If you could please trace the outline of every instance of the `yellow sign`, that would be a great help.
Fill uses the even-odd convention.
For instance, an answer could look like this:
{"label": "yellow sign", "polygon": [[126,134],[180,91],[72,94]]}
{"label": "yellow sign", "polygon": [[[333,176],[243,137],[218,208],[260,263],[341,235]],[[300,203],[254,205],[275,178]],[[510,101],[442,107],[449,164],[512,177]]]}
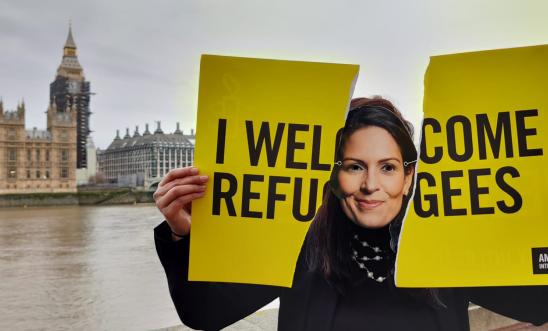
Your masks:
{"label": "yellow sign", "polygon": [[233,282],[291,286],[295,264],[307,229],[321,202],[324,185],[328,180],[333,162],[336,132],[343,125],[350,98],[359,69],[357,65],[332,64],[203,55],[201,60],[195,163],[201,172],[210,176],[205,196],[192,204],[192,217],[189,280]]}
{"label": "yellow sign", "polygon": [[425,78],[424,115],[420,155],[414,200],[411,204],[403,227],[397,260],[396,281],[398,286],[407,287],[497,286],[508,285],[548,285],[548,225],[547,216],[548,178],[546,152],[548,133],[548,45],[530,47],[487,51],[432,57]]}

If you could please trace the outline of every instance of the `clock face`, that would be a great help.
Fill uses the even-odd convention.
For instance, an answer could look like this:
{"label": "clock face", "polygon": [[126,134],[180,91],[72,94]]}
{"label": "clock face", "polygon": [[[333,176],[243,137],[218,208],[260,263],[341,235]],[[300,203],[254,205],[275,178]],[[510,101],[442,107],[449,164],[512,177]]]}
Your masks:
{"label": "clock face", "polygon": [[77,93],[79,90],[79,82],[75,81],[69,81],[68,83],[68,87],[69,93]]}

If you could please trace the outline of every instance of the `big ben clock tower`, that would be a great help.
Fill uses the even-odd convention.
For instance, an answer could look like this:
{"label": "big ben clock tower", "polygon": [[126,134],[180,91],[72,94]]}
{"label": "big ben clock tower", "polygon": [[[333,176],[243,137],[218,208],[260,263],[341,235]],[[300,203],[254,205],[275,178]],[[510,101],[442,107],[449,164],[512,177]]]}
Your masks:
{"label": "big ben clock tower", "polygon": [[85,80],[83,70],[78,60],[77,53],[77,48],[73,38],[71,26],[69,26],[68,36],[64,46],[62,62],[58,68],[55,79],[50,85],[50,104],[55,103],[59,112],[69,111],[75,108],[77,115],[77,139],[76,143],[77,159],[77,169],[87,168],[87,155],[86,146],[87,138],[90,132],[89,119],[91,113],[89,109],[90,91],[90,83]]}

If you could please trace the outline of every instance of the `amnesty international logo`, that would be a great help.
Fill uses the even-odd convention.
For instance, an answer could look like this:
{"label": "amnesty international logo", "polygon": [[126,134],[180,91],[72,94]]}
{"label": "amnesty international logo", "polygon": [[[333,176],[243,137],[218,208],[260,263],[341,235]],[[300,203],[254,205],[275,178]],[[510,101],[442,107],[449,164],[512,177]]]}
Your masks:
{"label": "amnesty international logo", "polygon": [[542,248],[532,248],[533,275],[534,274],[548,274],[548,247],[544,247]]}

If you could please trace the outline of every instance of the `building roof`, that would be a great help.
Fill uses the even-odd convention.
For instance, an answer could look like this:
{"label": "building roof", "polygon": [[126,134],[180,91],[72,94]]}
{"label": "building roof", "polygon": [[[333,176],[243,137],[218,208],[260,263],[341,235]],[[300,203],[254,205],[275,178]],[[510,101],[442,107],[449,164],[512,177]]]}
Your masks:
{"label": "building roof", "polygon": [[[69,29],[67,39],[64,46],[64,52],[62,60],[60,65],[57,71],[57,75],[66,77],[83,78],[78,76],[83,74],[83,69],[79,62],[76,52],[77,48],[73,38],[71,25],[69,25]],[[68,49],[73,51],[67,51]]]}
{"label": "building roof", "polygon": [[150,145],[162,147],[193,147],[194,136],[173,133],[169,134],[163,133],[156,133],[154,134],[150,134],[139,136],[135,136],[121,139],[118,137],[114,139],[106,150],[106,151],[110,151],[127,148],[141,146]]}
{"label": "building roof", "polygon": [[50,140],[51,138],[52,137],[50,132],[46,130],[38,130],[35,128],[31,130],[26,130],[26,137],[31,139],[35,139]]}
{"label": "building roof", "polygon": [[78,69],[78,70],[82,69],[81,64],[80,64],[78,59],[76,56],[72,57],[73,56],[64,56],[62,59],[62,60],[61,64],[59,68],[63,68]]}
{"label": "building roof", "polygon": [[15,120],[20,119],[22,118],[22,114],[18,111],[14,110],[12,111],[7,111],[3,112],[3,115],[4,119],[11,120]]}

